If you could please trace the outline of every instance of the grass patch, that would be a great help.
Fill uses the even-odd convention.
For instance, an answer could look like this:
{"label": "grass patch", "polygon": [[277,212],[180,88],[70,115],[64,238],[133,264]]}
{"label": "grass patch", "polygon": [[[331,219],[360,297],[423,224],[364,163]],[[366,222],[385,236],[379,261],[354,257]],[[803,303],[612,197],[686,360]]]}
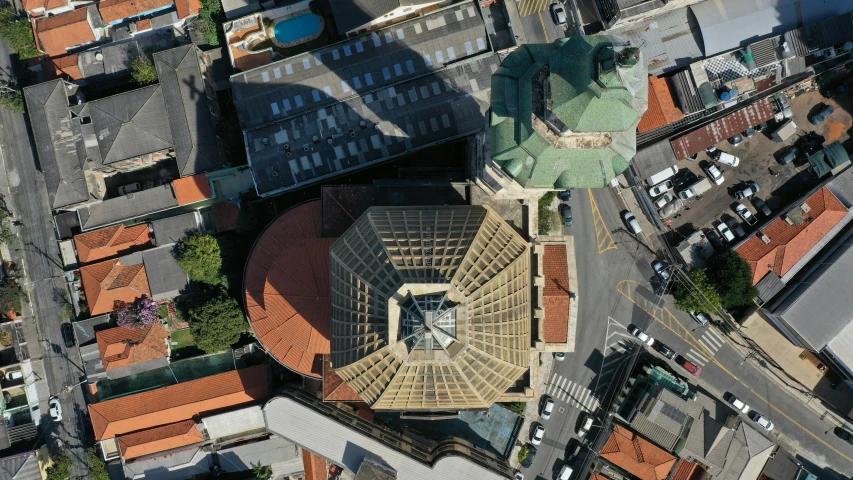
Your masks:
{"label": "grass patch", "polygon": [[506,408],[511,411],[520,415],[523,415],[526,406],[526,402],[508,402],[506,403],[500,403],[500,405]]}
{"label": "grass patch", "polygon": [[551,209],[551,204],[558,193],[551,191],[542,196],[539,200],[538,205],[538,229],[539,235],[549,235],[555,223],[556,215],[555,211]]}
{"label": "grass patch", "polygon": [[191,332],[189,328],[172,332],[170,341],[178,344],[171,344],[171,357],[174,359],[184,359],[203,354],[204,352],[196,346],[195,341]]}

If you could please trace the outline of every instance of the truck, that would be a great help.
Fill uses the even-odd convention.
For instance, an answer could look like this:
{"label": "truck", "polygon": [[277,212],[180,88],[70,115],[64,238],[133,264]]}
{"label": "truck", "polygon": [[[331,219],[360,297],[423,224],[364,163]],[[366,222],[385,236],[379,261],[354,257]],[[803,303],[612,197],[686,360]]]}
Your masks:
{"label": "truck", "polygon": [[702,195],[711,189],[711,182],[705,177],[700,177],[697,181],[690,185],[685,187],[680,191],[678,193],[678,197],[683,200],[688,200],[694,197]]}
{"label": "truck", "polygon": [[797,127],[792,119],[787,119],[775,130],[771,133],[771,137],[778,142],[785,142],[793,135],[797,132]]}

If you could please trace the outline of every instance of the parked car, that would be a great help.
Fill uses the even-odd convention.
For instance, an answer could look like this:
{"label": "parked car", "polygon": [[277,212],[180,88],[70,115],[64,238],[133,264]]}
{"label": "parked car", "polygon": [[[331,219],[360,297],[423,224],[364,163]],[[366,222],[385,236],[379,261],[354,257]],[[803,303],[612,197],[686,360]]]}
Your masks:
{"label": "parked car", "polygon": [[716,228],[722,238],[726,242],[732,242],[736,239],[734,235],[724,222],[720,221],[716,226]]}
{"label": "parked car", "polygon": [[563,225],[567,227],[572,226],[573,222],[572,213],[571,207],[565,203],[561,203],[559,207],[560,212],[563,218]]}
{"label": "parked car", "polygon": [[581,439],[589,432],[593,425],[594,419],[590,414],[584,414],[586,415],[581,422],[576,433]]}
{"label": "parked car", "polygon": [[740,145],[743,141],[743,137],[739,134],[737,134],[732,137],[728,139],[728,141],[731,145],[736,146]]}
{"label": "parked car", "polygon": [[554,23],[559,26],[566,25],[567,21],[565,11],[561,5],[555,3],[551,5],[550,9]]}
{"label": "parked car", "polygon": [[744,133],[743,131],[743,137],[747,138],[751,138],[755,136],[757,129],[752,127],[748,127]]}
{"label": "parked car", "polygon": [[708,175],[708,176],[714,184],[719,185],[723,184],[725,180],[723,175],[717,167],[713,164],[709,164],[705,169],[705,171]]}
{"label": "parked car", "polygon": [[825,138],[812,132],[802,137],[799,141],[799,151],[805,156],[809,156],[822,149]]}
{"label": "parked car", "polygon": [[853,444],[853,434],[841,427],[835,427],[834,432],[838,437],[847,442]]}
{"label": "parked car", "polygon": [[713,159],[713,157],[716,153],[718,150],[715,146],[711,146],[707,148],[706,149],[706,153],[708,153]]}
{"label": "parked car", "polygon": [[663,262],[659,260],[654,260],[651,265],[656,274],[661,280],[661,281],[665,283],[669,281],[670,277],[670,273],[668,270],[668,266]]}
{"label": "parked car", "polygon": [[566,463],[571,463],[577,458],[583,447],[582,443],[578,440],[574,438],[571,438],[568,443],[566,447],[566,452],[565,457]]}
{"label": "parked car", "polygon": [[558,193],[558,196],[561,201],[569,201],[571,198],[571,190],[563,190]]}
{"label": "parked car", "polygon": [[513,480],[524,480],[524,476],[522,472],[518,471],[514,474]]}
{"label": "parked car", "polygon": [[742,204],[738,203],[735,208],[736,213],[750,226],[756,225],[757,220],[748,207]]}
{"label": "parked car", "polygon": [[654,339],[639,328],[633,325],[629,330],[629,332],[640,340],[646,345],[651,346],[655,343]]}
{"label": "parked car", "polygon": [[698,176],[693,172],[689,169],[681,169],[678,173],[672,180],[676,188],[679,188],[693,183],[698,180]]}
{"label": "parked car", "polygon": [[744,188],[738,191],[735,195],[736,199],[741,200],[746,199],[758,193],[759,189],[759,185],[753,181],[749,181]]}
{"label": "parked car", "polygon": [[563,465],[557,478],[557,480],[569,480],[571,476],[573,473],[573,469],[568,465]]}
{"label": "parked car", "polygon": [[769,431],[773,430],[774,424],[768,419],[754,410],[749,413],[749,417],[757,424],[766,430]]}
{"label": "parked car", "polygon": [[742,238],[745,237],[745,232],[739,222],[734,218],[729,218],[726,223],[738,238]]}
{"label": "parked car", "polygon": [[118,191],[119,195],[124,195],[142,190],[142,186],[139,182],[135,182],[127,185],[119,186]]}
{"label": "parked car", "polygon": [[22,379],[24,375],[22,371],[23,370],[11,370],[6,373],[5,377],[6,381],[12,381]]}
{"label": "parked car", "polygon": [[766,130],[768,126],[767,122],[762,122],[762,123],[754,127],[755,131],[760,132],[764,131]]}
{"label": "parked car", "polygon": [[665,193],[657,199],[655,201],[655,205],[657,209],[663,208],[663,206],[671,202],[674,198],[669,192]]}
{"label": "parked car", "polygon": [[820,125],[824,121],[834,112],[834,108],[830,105],[826,105],[823,109],[813,115],[809,120],[813,125]]}
{"label": "parked car", "polygon": [[556,361],[562,361],[565,359],[566,355],[566,353],[562,352],[558,352],[554,354],[554,356]]}
{"label": "parked car", "polygon": [[536,424],[533,431],[531,438],[531,443],[537,446],[541,444],[541,442],[544,438],[545,432],[545,427],[540,424]]}
{"label": "parked car", "polygon": [[750,407],[738,398],[733,394],[729,392],[724,397],[735,409],[744,414],[749,413]]}
{"label": "parked car", "polygon": [[790,106],[787,98],[784,93],[779,93],[775,100],[775,110],[780,113],[782,113],[785,119],[790,119],[793,115],[792,110]]}
{"label": "parked car", "polygon": [[752,202],[757,211],[761,212],[766,216],[771,216],[772,212],[765,202],[761,198],[753,197]]}
{"label": "parked car", "polygon": [[843,85],[839,85],[829,90],[828,90],[823,94],[825,98],[831,99],[845,92],[847,88]]}
{"label": "parked car", "polygon": [[690,311],[689,313],[695,321],[701,325],[701,326],[705,326],[709,324],[710,319],[706,313],[700,312]]}
{"label": "parked car", "polygon": [[529,468],[533,464],[537,451],[535,447],[531,445],[528,445],[528,454],[526,458],[521,462],[521,466],[525,468]]}
{"label": "parked car", "polygon": [[542,405],[542,409],[540,413],[540,417],[544,420],[548,420],[552,413],[554,405],[553,399],[547,395],[542,396],[544,399]]}
{"label": "parked car", "polygon": [[675,355],[675,352],[669,347],[661,342],[657,341],[653,347],[657,351],[662,355],[668,359],[672,359]]}
{"label": "parked car", "polygon": [[62,414],[62,410],[59,398],[55,396],[51,396],[49,400],[49,413],[52,419],[56,422],[60,422],[63,418]]}
{"label": "parked car", "polygon": [[702,369],[698,366],[687,360],[682,357],[681,356],[679,364],[686,370],[693,375],[697,377],[701,375]]}
{"label": "parked car", "polygon": [[632,233],[636,235],[641,233],[642,231],[638,222],[636,218],[632,212],[627,211],[623,213],[622,217],[626,224],[628,226]]}
{"label": "parked car", "polygon": [[716,157],[715,160],[722,164],[724,164],[733,167],[737,167],[741,161],[738,157],[728,153],[720,151]]}
{"label": "parked car", "polygon": [[648,192],[651,198],[657,197],[672,189],[673,185],[672,181],[667,180],[667,181],[661,183],[653,186],[654,187],[649,188]]}
{"label": "parked car", "polygon": [[73,331],[73,326],[69,323],[61,323],[61,332],[64,343],[66,348],[71,348],[75,345],[75,341]]}
{"label": "parked car", "polygon": [[794,161],[798,158],[799,154],[798,150],[793,146],[788,148],[788,151],[781,157],[780,162],[781,164],[786,165]]}

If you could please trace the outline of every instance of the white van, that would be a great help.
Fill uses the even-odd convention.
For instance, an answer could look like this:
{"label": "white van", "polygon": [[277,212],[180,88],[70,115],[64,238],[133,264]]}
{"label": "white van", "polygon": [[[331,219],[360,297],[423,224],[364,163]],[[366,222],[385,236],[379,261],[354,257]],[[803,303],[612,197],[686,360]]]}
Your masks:
{"label": "white van", "polygon": [[657,185],[669,179],[677,174],[678,170],[677,166],[671,166],[664,170],[654,174],[650,176],[647,180],[648,185],[652,186]]}
{"label": "white van", "polygon": [[740,161],[738,157],[728,153],[720,151],[716,159],[719,163],[731,166],[732,167],[737,167]]}
{"label": "white van", "polygon": [[559,480],[569,480],[573,472],[573,470],[570,466],[566,465],[564,465],[561,470],[558,477]]}

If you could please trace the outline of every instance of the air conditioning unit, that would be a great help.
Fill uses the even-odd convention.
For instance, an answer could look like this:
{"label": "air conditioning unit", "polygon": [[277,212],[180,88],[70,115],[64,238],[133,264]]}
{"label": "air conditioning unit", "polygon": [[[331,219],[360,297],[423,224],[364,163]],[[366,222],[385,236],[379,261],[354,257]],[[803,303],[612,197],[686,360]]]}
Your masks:
{"label": "air conditioning unit", "polygon": [[760,233],[759,237],[765,244],[769,244],[770,242],[770,238],[766,235],[762,233]]}
{"label": "air conditioning unit", "polygon": [[833,47],[830,47],[819,51],[816,55],[822,57],[827,60],[835,58],[836,55],[835,51]]}

